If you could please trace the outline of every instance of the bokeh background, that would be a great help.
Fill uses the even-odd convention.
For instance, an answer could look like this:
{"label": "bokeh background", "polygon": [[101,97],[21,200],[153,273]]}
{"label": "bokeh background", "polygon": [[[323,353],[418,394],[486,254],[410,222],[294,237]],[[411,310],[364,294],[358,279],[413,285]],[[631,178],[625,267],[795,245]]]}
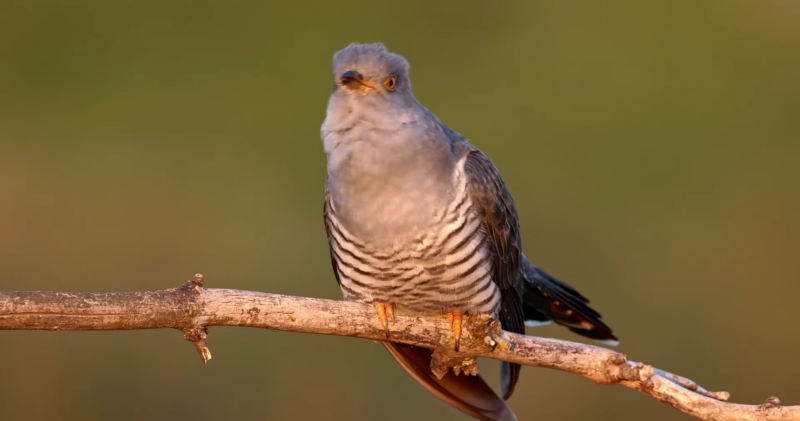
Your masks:
{"label": "bokeh background", "polygon": [[[798,299],[800,288],[800,3],[793,1],[552,2],[528,1],[500,3],[451,1],[351,2],[3,1],[0,14],[0,290],[122,291],[163,289],[180,285],[198,271],[210,286],[339,299],[340,294],[330,269],[321,213],[326,161],[318,135],[330,89],[331,55],[349,43],[381,41],[410,60],[416,96],[444,122],[471,139],[495,161],[516,199],[527,256],[585,293],[623,341],[618,349],[636,359],[691,377],[712,390],[730,390],[734,402],[759,404],[773,394],[788,404],[800,404]],[[79,332],[0,332],[0,420],[155,420],[186,419],[467,420],[416,385],[381,348],[363,340],[237,328],[213,328],[209,342],[215,359],[206,367],[177,331]],[[526,368],[510,404],[521,420],[684,420],[690,417],[627,389],[598,386],[568,373]],[[582,339],[555,325],[528,332],[577,341]],[[488,361],[481,365],[494,384],[498,365]]]}

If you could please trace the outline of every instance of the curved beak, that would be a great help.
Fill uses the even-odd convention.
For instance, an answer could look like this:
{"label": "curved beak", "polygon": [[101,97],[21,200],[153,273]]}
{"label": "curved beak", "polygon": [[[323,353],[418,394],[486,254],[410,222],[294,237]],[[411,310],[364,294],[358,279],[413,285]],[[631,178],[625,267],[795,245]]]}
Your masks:
{"label": "curved beak", "polygon": [[341,82],[343,86],[347,88],[352,90],[369,89],[374,89],[373,87],[364,81],[362,76],[357,71],[349,70],[342,74],[341,78]]}

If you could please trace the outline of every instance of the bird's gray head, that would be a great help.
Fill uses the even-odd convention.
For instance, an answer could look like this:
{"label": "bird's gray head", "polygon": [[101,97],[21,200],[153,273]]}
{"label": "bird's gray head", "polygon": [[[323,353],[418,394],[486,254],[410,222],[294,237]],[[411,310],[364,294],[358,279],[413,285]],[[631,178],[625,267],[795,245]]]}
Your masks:
{"label": "bird's gray head", "polygon": [[374,123],[388,130],[396,129],[401,124],[416,120],[423,116],[424,110],[417,102],[412,92],[408,74],[409,64],[402,56],[389,52],[382,43],[364,44],[353,43],[334,55],[333,64],[333,90],[328,106],[328,117],[323,127],[323,132],[349,130],[354,125],[360,122]]}
{"label": "bird's gray head", "polygon": [[382,43],[364,44],[353,43],[335,54],[333,62],[334,90],[344,88],[350,92],[364,92],[399,95],[410,92],[410,83],[408,77],[409,63],[402,57],[388,51]]}

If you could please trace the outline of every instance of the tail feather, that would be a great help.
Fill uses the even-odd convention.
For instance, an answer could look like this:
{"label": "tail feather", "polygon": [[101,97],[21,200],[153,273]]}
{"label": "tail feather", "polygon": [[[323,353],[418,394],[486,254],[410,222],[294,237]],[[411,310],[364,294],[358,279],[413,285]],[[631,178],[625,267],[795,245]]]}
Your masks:
{"label": "tail feather", "polygon": [[431,393],[444,402],[475,418],[486,421],[516,421],[516,417],[501,398],[496,395],[480,376],[456,375],[449,371],[441,380],[437,378],[430,369],[431,351],[427,349],[413,346],[383,342],[383,344],[392,356],[411,377]]}
{"label": "tail feather", "polygon": [[526,321],[537,322],[544,322],[550,319],[566,327],[577,334],[609,344],[614,345],[618,344],[618,340],[614,335],[611,329],[601,319],[601,315],[596,311],[588,306],[589,300],[569,285],[559,280],[531,263],[523,256],[521,268],[525,281],[523,287],[523,310]]}

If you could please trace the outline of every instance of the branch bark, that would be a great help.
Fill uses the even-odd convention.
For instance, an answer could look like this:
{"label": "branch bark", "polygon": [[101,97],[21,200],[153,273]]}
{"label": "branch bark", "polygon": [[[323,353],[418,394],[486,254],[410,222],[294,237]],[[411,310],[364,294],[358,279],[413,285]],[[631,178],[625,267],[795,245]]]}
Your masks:
{"label": "branch bark", "polygon": [[[195,345],[204,363],[212,358],[205,341],[209,326],[245,326],[297,332],[356,337],[378,341],[387,340],[372,307],[366,304],[236,290],[203,288],[203,276],[199,274],[181,287],[162,291],[117,293],[9,292],[0,292],[0,330],[117,330],[174,328],[184,332],[184,337]],[[390,341],[433,349],[432,369],[440,375],[451,369],[468,373],[476,373],[475,358],[481,357],[571,372],[602,385],[619,385],[633,389],[700,419],[722,421],[800,420],[800,406],[782,406],[775,396],[760,405],[744,405],[725,402],[730,395],[726,392],[710,392],[688,379],[627,359],[625,355],[604,348],[560,340],[528,336],[502,331],[498,323],[485,316],[470,316],[465,321],[459,352],[453,351],[450,328],[445,317],[420,317],[397,314],[395,324],[390,327]]]}

